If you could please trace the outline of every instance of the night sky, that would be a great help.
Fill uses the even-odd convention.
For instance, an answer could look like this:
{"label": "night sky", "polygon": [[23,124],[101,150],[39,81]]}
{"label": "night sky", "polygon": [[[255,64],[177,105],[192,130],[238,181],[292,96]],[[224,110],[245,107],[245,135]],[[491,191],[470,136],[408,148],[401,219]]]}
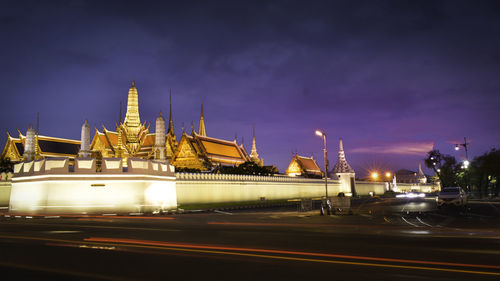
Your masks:
{"label": "night sky", "polygon": [[153,132],[155,119],[160,110],[168,117],[168,91],[172,89],[173,113],[176,135],[180,137],[182,123],[190,133],[192,121],[197,130],[200,114],[200,102],[204,103],[205,120],[208,136],[233,140],[236,134],[250,152],[253,123],[256,129],[257,148],[266,165],[274,164],[284,173],[293,153],[315,157],[322,166],[322,140],[313,133],[318,127],[327,133],[330,164],[336,163],[339,137],[343,137],[347,160],[360,175],[373,168],[416,170],[427,152],[434,148],[463,159],[464,151],[454,152],[454,145],[467,137],[470,142],[470,156],[477,156],[500,144],[500,1],[247,1],[51,1],[2,1],[0,12],[0,82],[2,86],[0,119],[1,147],[6,143],[6,130],[16,137],[18,128],[25,134],[28,124],[36,122],[36,112],[40,112],[40,135],[79,139],[83,119],[88,119],[92,127],[115,129],[121,100],[125,107],[131,80],[135,79],[139,94],[141,120],[150,122]]}

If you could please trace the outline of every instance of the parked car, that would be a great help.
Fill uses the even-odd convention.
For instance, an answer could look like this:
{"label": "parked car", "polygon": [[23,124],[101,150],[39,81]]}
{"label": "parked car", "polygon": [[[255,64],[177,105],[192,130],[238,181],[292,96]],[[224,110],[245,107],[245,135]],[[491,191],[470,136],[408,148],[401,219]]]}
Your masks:
{"label": "parked car", "polygon": [[444,205],[452,205],[456,206],[465,207],[467,203],[467,195],[465,191],[460,187],[446,187],[442,189],[437,198],[437,206],[440,207]]}

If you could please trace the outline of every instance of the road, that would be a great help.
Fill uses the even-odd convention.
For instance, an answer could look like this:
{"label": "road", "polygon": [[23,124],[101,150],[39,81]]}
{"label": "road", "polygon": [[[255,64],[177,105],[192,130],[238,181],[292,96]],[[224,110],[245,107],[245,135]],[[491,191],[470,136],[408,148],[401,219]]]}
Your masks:
{"label": "road", "polygon": [[3,216],[0,222],[0,272],[2,280],[156,280],[164,279],[243,280],[316,280],[326,278],[341,280],[498,280],[500,276],[500,222],[495,212],[500,211],[500,205],[473,203],[466,214],[452,210],[448,212],[382,212],[382,206],[388,206],[385,210],[417,204],[426,210],[428,202],[382,202],[365,203],[351,216],[319,216],[318,211],[304,212],[272,210],[230,212],[226,211],[151,217],[117,216],[55,217],[16,218]]}

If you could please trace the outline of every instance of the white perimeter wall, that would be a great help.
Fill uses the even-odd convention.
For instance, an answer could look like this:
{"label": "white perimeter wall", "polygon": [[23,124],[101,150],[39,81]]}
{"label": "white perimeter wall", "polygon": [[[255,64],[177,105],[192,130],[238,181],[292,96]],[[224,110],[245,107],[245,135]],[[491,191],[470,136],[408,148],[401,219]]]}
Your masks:
{"label": "white perimeter wall", "polygon": [[[263,197],[267,200],[281,200],[305,198],[318,198],[325,195],[325,184],[323,179],[308,179],[296,177],[280,176],[267,177],[263,176],[206,174],[202,173],[176,173],[177,197],[178,205],[189,204],[218,203],[229,202],[258,201]],[[381,182],[358,182],[356,184],[356,191],[358,195],[369,195],[371,191],[375,195],[382,195],[386,190],[387,183]],[[336,196],[340,191],[340,182],[337,180],[328,180],[328,187],[329,196]],[[399,187],[404,187],[409,190],[414,189],[430,192],[430,185],[398,184]]]}
{"label": "white perimeter wall", "polygon": [[47,175],[47,176],[14,178],[11,191],[9,211],[15,213],[43,214],[50,213],[68,214],[81,213],[121,213],[148,212],[158,209],[177,209],[175,178],[163,179],[149,176],[117,177],[88,175],[69,176]]}
{"label": "white perimeter wall", "polygon": [[[179,205],[188,204],[215,203],[229,202],[258,201],[263,197],[267,200],[275,200],[305,198],[317,198],[325,195],[325,187],[324,180],[318,179],[308,179],[283,176],[265,177],[266,176],[232,175],[204,174],[176,173],[177,191],[177,200]],[[331,179],[328,183],[329,195],[333,196],[338,194],[340,186],[339,182]]]}

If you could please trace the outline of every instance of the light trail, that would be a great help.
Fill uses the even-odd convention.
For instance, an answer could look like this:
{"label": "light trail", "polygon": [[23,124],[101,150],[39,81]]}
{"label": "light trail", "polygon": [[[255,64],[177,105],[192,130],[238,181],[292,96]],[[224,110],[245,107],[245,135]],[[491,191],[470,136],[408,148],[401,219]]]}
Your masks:
{"label": "light trail", "polygon": [[175,243],[156,241],[129,239],[112,238],[92,237],[83,240],[90,242],[99,242],[122,243],[156,246],[173,247],[196,249],[224,250],[233,251],[257,252],[262,253],[284,254],[291,255],[314,256],[318,257],[341,258],[349,259],[366,260],[389,262],[408,263],[451,266],[464,267],[489,268],[492,269],[500,269],[500,266],[494,265],[467,264],[461,263],[456,263],[433,261],[413,260],[389,258],[358,256],[334,254],[307,252],[298,251],[276,250],[269,249],[247,248],[233,247],[225,246],[205,245],[195,244]]}
{"label": "light trail", "polygon": [[[105,249],[111,249],[109,243],[114,243],[113,246],[120,244],[126,247],[147,248],[152,249],[217,254],[239,256],[244,256],[270,259],[300,261],[363,266],[394,268],[420,270],[449,272],[500,276],[500,272],[468,270],[462,269],[432,267],[405,265],[346,261],[306,258],[300,257],[271,255],[248,253],[249,252],[274,253],[281,254],[326,257],[338,257],[352,259],[357,259],[381,261],[388,261],[404,263],[413,263],[454,266],[459,267],[472,267],[479,268],[500,269],[500,266],[492,265],[466,264],[430,261],[404,260],[383,258],[341,255],[317,253],[274,250],[245,248],[183,244],[154,241],[127,239],[101,238],[97,237],[83,239],[87,242],[83,245],[81,241],[76,241],[35,237],[17,236],[0,236],[2,238],[20,239],[46,241],[46,245],[50,245],[69,246],[80,245],[79,248],[87,248],[100,250]],[[95,245],[97,246],[86,246],[87,244]],[[71,245],[63,245],[68,242]],[[111,250],[119,250],[116,247]],[[98,241],[105,242],[107,243],[98,243]],[[231,250],[232,252],[226,251]]]}

